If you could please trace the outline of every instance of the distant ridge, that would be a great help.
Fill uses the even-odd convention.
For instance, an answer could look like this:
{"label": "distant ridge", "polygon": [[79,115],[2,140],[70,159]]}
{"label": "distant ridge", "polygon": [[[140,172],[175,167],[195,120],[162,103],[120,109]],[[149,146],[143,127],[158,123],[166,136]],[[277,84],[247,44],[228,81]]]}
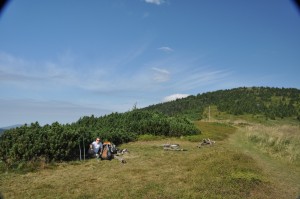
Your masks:
{"label": "distant ridge", "polygon": [[19,127],[24,125],[20,124],[17,124],[15,125],[14,125],[3,127],[0,128],[0,135],[6,130]]}
{"label": "distant ridge", "polygon": [[23,126],[23,124],[17,124],[13,125],[4,127],[0,127],[0,129],[5,129],[5,130],[18,127]]}

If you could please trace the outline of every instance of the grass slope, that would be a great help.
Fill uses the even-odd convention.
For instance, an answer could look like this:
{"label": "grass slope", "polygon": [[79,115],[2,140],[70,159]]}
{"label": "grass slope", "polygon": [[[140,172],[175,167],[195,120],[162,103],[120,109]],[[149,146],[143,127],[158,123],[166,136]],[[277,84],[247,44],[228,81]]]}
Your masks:
{"label": "grass slope", "polygon": [[[229,142],[241,152],[250,156],[255,160],[256,164],[262,168],[264,172],[269,176],[270,181],[280,187],[284,192],[277,198],[296,198],[300,196],[300,169],[299,158],[300,160],[299,135],[300,131],[299,127],[291,126],[264,126],[255,124],[257,125],[251,125],[246,128],[239,128],[236,134],[234,134],[229,138]],[[257,143],[253,142],[252,136],[258,136],[262,138],[254,141]],[[278,132],[283,129],[285,129],[284,134]],[[277,138],[279,134],[281,138]]]}
{"label": "grass slope", "polygon": [[143,142],[131,143],[125,146],[131,151],[127,158],[128,163],[123,165],[116,161],[102,161],[92,160],[82,163],[76,163],[72,165],[61,164],[53,170],[49,169],[43,170],[38,172],[21,175],[17,174],[7,174],[1,176],[1,188],[3,193],[6,198],[103,198],[107,197],[112,198],[245,198],[249,197],[268,198],[273,198],[280,193],[255,164],[252,158],[243,154],[227,149],[224,145],[201,149],[196,148],[186,141],[173,140],[189,151],[176,152],[174,151],[163,151],[160,146],[164,142]]}
{"label": "grass slope", "polygon": [[[124,144],[121,148],[126,148],[131,152],[125,155],[127,163],[122,165],[118,160],[106,161],[100,161],[93,159],[82,162],[61,163],[55,166],[49,166],[36,172],[21,174],[7,172],[0,175],[0,190],[5,198],[103,198],[203,198],[296,198],[299,194],[299,185],[296,174],[292,180],[288,179],[294,174],[285,171],[282,175],[277,174],[284,165],[274,159],[267,159],[255,148],[248,148],[246,136],[239,128],[236,133],[234,128],[228,125],[215,123],[197,122],[203,133],[198,139],[209,137],[218,140],[214,146],[197,148],[197,142],[192,142],[187,139],[172,138],[148,141],[141,141]],[[177,143],[187,151],[164,151],[161,145],[165,143]],[[287,167],[296,171],[294,167]]]}

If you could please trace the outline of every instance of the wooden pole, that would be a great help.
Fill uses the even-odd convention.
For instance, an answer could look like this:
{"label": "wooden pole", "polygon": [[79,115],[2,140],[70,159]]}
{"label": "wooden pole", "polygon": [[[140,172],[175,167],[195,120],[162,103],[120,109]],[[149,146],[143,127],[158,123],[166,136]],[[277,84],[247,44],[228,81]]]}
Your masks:
{"label": "wooden pole", "polygon": [[81,156],[81,152],[80,139],[79,141],[79,150],[80,154],[79,158],[80,156],[80,162],[82,157]]}
{"label": "wooden pole", "polygon": [[210,123],[210,105],[209,107],[209,117],[208,115],[209,118],[208,119]]}
{"label": "wooden pole", "polygon": [[84,136],[83,138],[83,147],[84,159],[85,162],[85,155],[86,157],[85,153],[85,149]]}

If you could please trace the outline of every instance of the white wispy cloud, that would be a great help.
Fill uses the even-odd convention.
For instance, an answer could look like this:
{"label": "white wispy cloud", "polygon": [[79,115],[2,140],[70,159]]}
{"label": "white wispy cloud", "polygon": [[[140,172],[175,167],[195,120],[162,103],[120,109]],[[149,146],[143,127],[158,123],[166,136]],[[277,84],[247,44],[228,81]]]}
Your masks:
{"label": "white wispy cloud", "polygon": [[168,47],[161,47],[157,49],[160,50],[164,52],[169,53],[174,51],[172,48]]}
{"label": "white wispy cloud", "polygon": [[213,67],[207,67],[199,66],[198,68],[182,67],[179,68],[182,70],[177,70],[175,74],[172,76],[176,76],[175,80],[172,84],[172,88],[176,88],[179,90],[191,90],[203,87],[212,86],[216,84],[221,84],[222,82],[226,82],[231,81],[228,77],[232,76],[232,72],[228,70],[224,70],[216,69]]}
{"label": "white wispy cloud", "polygon": [[209,85],[219,85],[223,82],[233,82],[228,78],[232,73],[231,71],[218,69],[208,66],[198,66],[200,60],[185,58],[176,58],[169,57],[163,60],[155,61],[147,63],[142,67],[131,68],[131,70],[125,70],[126,67],[119,60],[123,60],[126,64],[130,64],[132,60],[141,55],[146,47],[143,46],[135,51],[130,51],[128,58],[115,59],[115,63],[110,64],[100,63],[92,67],[79,67],[71,64],[78,62],[71,53],[67,53],[66,57],[61,58],[55,61],[49,61],[42,63],[36,63],[24,60],[14,56],[0,52],[0,83],[3,85],[13,86],[21,88],[40,90],[46,92],[48,88],[54,90],[55,88],[66,89],[69,87],[78,88],[88,91],[98,92],[138,92],[146,88],[154,91],[158,89],[172,89],[176,92],[187,91]]}
{"label": "white wispy cloud", "polygon": [[145,0],[146,3],[149,3],[159,5],[163,4],[165,1],[166,0]]}
{"label": "white wispy cloud", "polygon": [[185,98],[189,96],[189,94],[174,94],[164,97],[162,101],[164,102],[173,101],[177,99],[180,99]]}
{"label": "white wispy cloud", "polygon": [[80,67],[74,64],[77,60],[73,56],[68,53],[67,57],[59,57],[59,59],[55,61],[51,61],[36,63],[21,59],[12,55],[0,52],[0,84],[4,85],[13,86],[17,89],[36,90],[36,91],[47,92],[47,90],[64,89],[75,88],[93,92],[101,93],[126,92],[139,91],[151,86],[153,79],[157,82],[165,82],[168,78],[169,72],[165,70],[157,68],[153,69],[154,72],[149,73],[149,69],[126,70],[126,64],[128,64],[142,53],[145,47],[143,46],[135,51],[133,50],[129,52],[127,57],[119,57],[119,59],[114,59],[114,61],[107,64],[103,63],[99,63],[92,67]]}
{"label": "white wispy cloud", "polygon": [[170,78],[170,72],[164,69],[153,67],[152,70],[154,71],[154,75],[153,79],[157,82],[165,82],[169,80]]}

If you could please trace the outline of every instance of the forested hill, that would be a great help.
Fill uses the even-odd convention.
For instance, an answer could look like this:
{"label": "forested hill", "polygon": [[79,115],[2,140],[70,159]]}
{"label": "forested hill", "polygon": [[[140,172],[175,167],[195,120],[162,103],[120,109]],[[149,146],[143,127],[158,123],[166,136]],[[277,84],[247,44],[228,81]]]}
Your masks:
{"label": "forested hill", "polygon": [[300,90],[293,88],[281,88],[259,87],[242,87],[226,90],[220,90],[213,92],[209,92],[181,99],[178,99],[174,101],[162,103],[144,108],[146,110],[152,110],[159,111],[171,116],[178,115],[184,115],[195,120],[204,118],[204,110],[209,106],[215,105],[219,111],[236,115],[249,114],[266,116],[266,118],[271,119],[290,117],[294,117],[300,120]]}

